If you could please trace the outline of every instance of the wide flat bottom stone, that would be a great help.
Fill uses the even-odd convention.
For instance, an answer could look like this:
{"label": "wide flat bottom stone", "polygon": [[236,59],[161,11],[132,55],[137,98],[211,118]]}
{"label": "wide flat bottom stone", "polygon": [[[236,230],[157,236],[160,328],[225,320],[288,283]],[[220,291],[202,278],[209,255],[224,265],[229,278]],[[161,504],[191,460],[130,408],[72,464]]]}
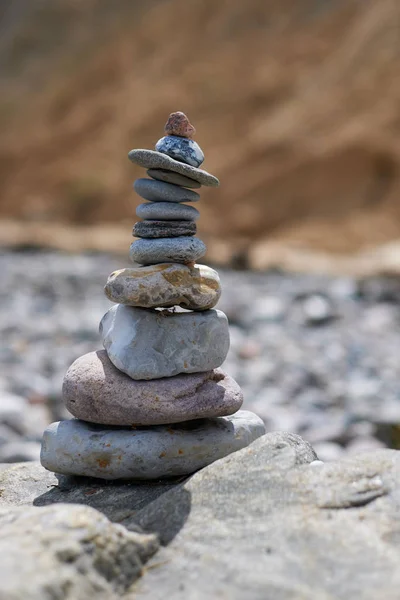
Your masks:
{"label": "wide flat bottom stone", "polygon": [[42,443],[41,462],[47,470],[67,475],[80,475],[110,480],[123,479],[134,479],[145,480],[188,475],[208,465],[221,458],[245,447],[265,433],[264,424],[258,416],[248,411],[238,411],[235,415],[211,419],[205,419],[166,426],[156,426],[145,428],[119,428],[90,424],[77,419],[53,423],[45,430]]}

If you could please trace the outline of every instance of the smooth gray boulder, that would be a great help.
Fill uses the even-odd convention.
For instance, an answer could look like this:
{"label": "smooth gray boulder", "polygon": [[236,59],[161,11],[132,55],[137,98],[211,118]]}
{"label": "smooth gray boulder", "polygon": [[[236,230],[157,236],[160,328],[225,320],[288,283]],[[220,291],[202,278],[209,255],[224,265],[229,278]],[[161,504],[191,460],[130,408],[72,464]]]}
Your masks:
{"label": "smooth gray boulder", "polygon": [[173,171],[162,169],[157,169],[153,168],[147,170],[147,174],[152,178],[158,181],[171,183],[175,185],[189,188],[193,188],[197,189],[201,187],[201,184],[196,180]]}
{"label": "smooth gray boulder", "polygon": [[210,418],[231,415],[241,408],[244,396],[239,386],[230,376],[220,369],[206,372],[180,375],[147,381],[136,381],[120,371],[111,363],[106,352],[103,350],[86,354],[78,358],[68,369],[63,381],[63,400],[67,409],[75,417],[89,422],[107,425],[138,426],[169,424],[203,418]]}
{"label": "smooth gray boulder", "polygon": [[196,221],[200,215],[199,211],[194,207],[183,204],[168,202],[147,202],[139,205],[136,209],[136,214],[139,218],[153,220],[179,220]]}
{"label": "smooth gray boulder", "polygon": [[113,600],[119,598],[142,573],[144,562],[159,549],[156,536],[130,532],[121,525],[111,523],[104,515],[90,507],[67,504],[56,504],[51,506],[36,508],[32,507],[0,508],[0,598],[7,600],[86,600],[91,597],[102,600]]}
{"label": "smooth gray boulder", "polygon": [[133,149],[128,154],[129,159],[136,164],[147,169],[160,169],[175,172],[192,179],[198,182],[202,185],[215,187],[219,185],[219,181],[216,177],[205,171],[184,163],[178,161],[162,153],[145,149]]}
{"label": "smooth gray boulder", "polygon": [[157,202],[161,201],[177,203],[186,202],[195,202],[200,199],[200,195],[192,190],[173,184],[152,179],[144,178],[139,178],[133,183],[134,190],[143,198],[150,201]]}
{"label": "smooth gray boulder", "polygon": [[265,433],[265,428],[261,419],[249,411],[238,411],[235,415],[210,419],[203,419],[175,424],[140,428],[113,428],[103,425],[97,425],[76,419],[51,424],[44,432],[41,455],[41,463],[48,470],[67,475],[78,475],[111,480],[123,479],[148,480],[188,475],[231,453],[243,448]]}
{"label": "smooth gray boulder", "polygon": [[189,310],[205,310],[213,308],[217,303],[221,294],[220,280],[217,271],[205,265],[196,264],[191,266],[174,263],[163,263],[156,265],[144,267],[122,269],[114,272],[109,276],[105,288],[105,294],[113,302],[144,308],[163,308],[179,306]]}
{"label": "smooth gray boulder", "polygon": [[219,367],[225,361],[229,348],[229,327],[226,315],[221,311],[213,309],[200,312],[175,312],[168,310],[155,310],[132,307],[119,304],[112,307],[103,317],[100,324],[100,333],[104,347],[112,363],[120,370],[136,380],[169,377],[183,373],[190,373],[210,371]]}
{"label": "smooth gray boulder", "polygon": [[193,263],[206,254],[206,247],[203,241],[195,237],[188,237],[184,236],[176,238],[144,239],[139,239],[131,244],[129,256],[131,261],[144,265],[151,265],[169,262],[173,262],[181,264]]}

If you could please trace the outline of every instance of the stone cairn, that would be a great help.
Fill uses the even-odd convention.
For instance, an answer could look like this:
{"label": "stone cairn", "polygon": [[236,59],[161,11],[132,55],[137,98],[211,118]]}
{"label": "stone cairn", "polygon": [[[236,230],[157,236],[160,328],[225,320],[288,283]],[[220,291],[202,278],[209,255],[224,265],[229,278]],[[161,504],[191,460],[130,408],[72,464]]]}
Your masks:
{"label": "stone cairn", "polygon": [[106,296],[116,304],[101,318],[100,329],[104,349],[79,357],[67,371],[63,385],[63,400],[75,419],[50,424],[44,433],[41,457],[42,465],[49,470],[68,475],[80,475],[106,479],[156,479],[164,477],[188,475],[220,458],[246,446],[266,432],[261,419],[251,412],[239,410],[243,400],[241,389],[231,377],[219,368],[227,356],[229,345],[229,328],[226,314],[214,308],[221,294],[219,273],[207,266],[194,263],[206,253],[205,244],[195,236],[198,211],[185,203],[200,200],[195,188],[220,185],[216,177],[199,168],[204,159],[202,150],[192,137],[196,130],[182,112],[171,113],[165,128],[165,135],[156,143],[155,150],[137,149],[129,153],[129,160],[147,169],[148,177],[135,180],[134,189],[146,202],[139,205],[136,212],[142,220],[134,225],[133,235],[139,239],[131,245],[130,259],[141,266],[122,269],[111,274],[105,287]]}

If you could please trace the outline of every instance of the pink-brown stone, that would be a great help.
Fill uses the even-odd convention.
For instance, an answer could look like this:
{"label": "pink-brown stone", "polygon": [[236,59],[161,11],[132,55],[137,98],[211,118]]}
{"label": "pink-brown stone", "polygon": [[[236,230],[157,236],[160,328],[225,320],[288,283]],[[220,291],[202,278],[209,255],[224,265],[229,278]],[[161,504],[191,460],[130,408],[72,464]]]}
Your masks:
{"label": "pink-brown stone", "polygon": [[187,116],[182,112],[178,111],[170,114],[164,129],[166,135],[171,135],[183,137],[191,139],[196,132],[196,130],[190,122]]}

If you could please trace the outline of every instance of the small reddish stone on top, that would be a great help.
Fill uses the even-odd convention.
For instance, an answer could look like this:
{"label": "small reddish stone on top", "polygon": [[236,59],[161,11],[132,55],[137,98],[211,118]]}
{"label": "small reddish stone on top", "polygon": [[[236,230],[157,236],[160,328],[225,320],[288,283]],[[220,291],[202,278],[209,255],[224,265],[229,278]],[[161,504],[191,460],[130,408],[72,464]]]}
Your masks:
{"label": "small reddish stone on top", "polygon": [[170,114],[164,129],[166,135],[173,135],[188,138],[190,139],[196,133],[196,129],[191,124],[187,116],[182,112],[178,111]]}

